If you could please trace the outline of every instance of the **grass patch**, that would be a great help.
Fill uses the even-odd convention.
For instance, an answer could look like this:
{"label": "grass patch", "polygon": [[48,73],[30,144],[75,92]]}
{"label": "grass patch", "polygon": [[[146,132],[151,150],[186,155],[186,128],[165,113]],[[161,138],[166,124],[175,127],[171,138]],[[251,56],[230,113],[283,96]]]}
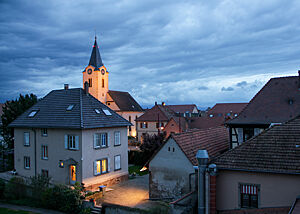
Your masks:
{"label": "grass patch", "polygon": [[33,212],[19,210],[15,210],[4,208],[0,208],[0,213],[3,214],[37,214]]}
{"label": "grass patch", "polygon": [[135,172],[136,174],[141,176],[145,175],[149,173],[148,170],[147,170],[140,172],[140,169],[144,166],[139,166],[135,165],[133,166],[129,166],[128,171],[129,169],[129,174],[131,174]]}

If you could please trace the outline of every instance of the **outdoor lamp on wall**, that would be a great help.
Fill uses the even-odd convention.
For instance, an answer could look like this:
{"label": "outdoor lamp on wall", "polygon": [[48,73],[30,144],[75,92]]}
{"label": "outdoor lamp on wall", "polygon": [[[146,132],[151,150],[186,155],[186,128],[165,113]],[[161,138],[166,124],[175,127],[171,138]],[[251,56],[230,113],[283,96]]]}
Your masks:
{"label": "outdoor lamp on wall", "polygon": [[59,166],[60,168],[64,168],[64,164],[63,160],[59,160]]}

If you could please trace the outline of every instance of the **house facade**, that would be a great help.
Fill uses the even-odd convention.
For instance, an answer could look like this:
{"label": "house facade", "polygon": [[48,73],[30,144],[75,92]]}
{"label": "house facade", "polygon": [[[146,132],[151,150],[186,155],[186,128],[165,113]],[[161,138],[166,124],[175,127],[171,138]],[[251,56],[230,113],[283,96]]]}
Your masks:
{"label": "house facade", "polygon": [[150,175],[149,180],[149,198],[168,198],[177,199],[190,192],[195,190],[195,171],[194,166],[197,166],[196,154],[199,149],[206,149],[211,157],[215,157],[228,149],[228,130],[224,127],[219,127],[203,130],[196,130],[178,134],[172,134],[153,157],[149,160],[149,171]]}
{"label": "house facade", "polygon": [[293,76],[289,77],[271,78],[265,85],[252,99],[239,115],[226,123],[229,128],[230,134],[230,141],[231,149],[241,144],[251,138],[257,135],[270,126],[276,124],[281,124],[295,117],[299,114],[300,102],[300,92],[299,94],[300,83],[299,76]]}
{"label": "house facade", "polygon": [[92,51],[89,63],[82,73],[83,75],[83,86],[86,81],[89,85],[89,90],[91,95],[126,119],[134,125],[130,126],[128,130],[128,135],[131,136],[136,137],[137,134],[136,129],[136,124],[134,121],[137,117],[141,116],[144,112],[142,108],[131,95],[127,92],[109,90],[109,73],[107,69],[104,65],[102,61],[97,42],[95,37],[94,45]]}
{"label": "house facade", "polygon": [[270,128],[248,141],[216,158],[213,162],[217,167],[218,172],[216,179],[216,204],[218,213],[279,213],[287,213],[298,195],[300,194],[300,132],[300,118],[299,116],[282,125],[277,125]]}
{"label": "house facade", "polygon": [[73,185],[75,182],[84,183],[87,188],[95,188],[101,184],[108,185],[115,183],[128,177],[128,159],[127,126],[131,125],[130,123],[90,95],[86,89],[70,89],[66,88],[63,90],[55,90],[51,92],[11,123],[9,126],[14,128],[15,143],[14,142],[15,162],[15,168],[17,173],[22,176],[28,177],[40,174],[51,178],[52,182]]}

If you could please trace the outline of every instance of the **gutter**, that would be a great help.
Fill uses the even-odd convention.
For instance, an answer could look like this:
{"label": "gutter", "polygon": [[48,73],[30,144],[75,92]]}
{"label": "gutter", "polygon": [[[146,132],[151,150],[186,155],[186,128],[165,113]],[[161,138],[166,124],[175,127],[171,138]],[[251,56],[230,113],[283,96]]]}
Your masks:
{"label": "gutter", "polygon": [[291,173],[285,172],[280,172],[265,170],[252,170],[242,169],[238,169],[228,168],[218,167],[218,170],[222,170],[237,171],[253,172],[262,173],[267,173],[282,174],[298,175],[300,175],[300,172]]}

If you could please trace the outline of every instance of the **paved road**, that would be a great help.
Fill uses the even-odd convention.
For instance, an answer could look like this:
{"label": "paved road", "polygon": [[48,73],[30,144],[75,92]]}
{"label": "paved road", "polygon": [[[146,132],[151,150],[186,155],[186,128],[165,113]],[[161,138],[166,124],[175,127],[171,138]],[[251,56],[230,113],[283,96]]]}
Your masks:
{"label": "paved road", "polygon": [[62,212],[54,211],[40,208],[36,208],[24,206],[15,205],[11,204],[0,203],[0,207],[6,208],[14,210],[21,210],[35,213],[44,214],[63,214]]}
{"label": "paved road", "polygon": [[145,175],[143,176],[136,176],[136,178],[132,179],[130,179],[117,185],[110,187],[113,190],[106,192],[104,197],[98,200],[97,199],[97,204],[102,204],[103,202],[125,206],[138,208],[145,209],[150,208],[153,206],[157,205],[157,202],[147,200],[149,199],[149,189],[148,185],[149,179],[149,175]]}

